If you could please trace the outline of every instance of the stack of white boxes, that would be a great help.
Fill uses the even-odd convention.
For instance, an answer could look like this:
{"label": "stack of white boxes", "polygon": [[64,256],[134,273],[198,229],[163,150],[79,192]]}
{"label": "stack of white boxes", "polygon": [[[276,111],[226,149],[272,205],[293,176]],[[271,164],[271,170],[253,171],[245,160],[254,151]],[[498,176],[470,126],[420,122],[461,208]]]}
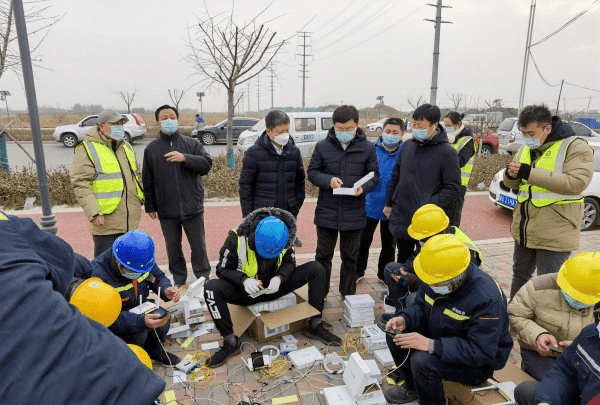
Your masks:
{"label": "stack of white boxes", "polygon": [[362,327],[361,337],[361,341],[368,350],[368,354],[373,354],[376,350],[383,349],[387,348],[386,333],[380,329],[377,325],[371,325]]}
{"label": "stack of white boxes", "polygon": [[374,310],[375,302],[369,294],[362,294],[358,295],[349,295],[345,297],[344,306],[344,320],[350,328],[372,325],[375,320]]}
{"label": "stack of white boxes", "polygon": [[[265,311],[272,312],[280,310],[297,304],[296,294],[290,293],[272,301],[257,303],[246,307],[257,317],[259,317],[261,312]],[[264,334],[266,338],[288,331],[290,327],[289,323],[271,330],[265,324],[264,329]]]}

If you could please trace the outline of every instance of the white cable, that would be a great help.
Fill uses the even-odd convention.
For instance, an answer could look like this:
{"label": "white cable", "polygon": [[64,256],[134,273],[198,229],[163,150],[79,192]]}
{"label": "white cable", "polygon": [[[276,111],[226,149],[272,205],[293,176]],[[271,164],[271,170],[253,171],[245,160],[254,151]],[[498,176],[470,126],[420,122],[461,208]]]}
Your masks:
{"label": "white cable", "polygon": [[276,354],[268,353],[269,357],[270,357],[271,361],[273,361],[279,357],[281,352],[279,348],[273,345],[266,345],[262,347],[261,347],[259,351],[264,353],[265,350],[274,350]]}
{"label": "white cable", "polygon": [[[322,367],[327,373],[332,374],[342,374],[345,369],[345,364],[343,359],[336,353],[328,353],[324,358],[322,362]],[[331,366],[335,364],[342,366],[337,370],[332,369]]]}

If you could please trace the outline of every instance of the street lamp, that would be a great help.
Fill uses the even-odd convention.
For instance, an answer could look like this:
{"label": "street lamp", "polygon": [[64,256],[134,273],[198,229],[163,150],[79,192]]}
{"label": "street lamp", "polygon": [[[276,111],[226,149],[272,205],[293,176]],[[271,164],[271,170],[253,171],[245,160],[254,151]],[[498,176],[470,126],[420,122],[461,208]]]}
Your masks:
{"label": "street lamp", "polygon": [[[375,98],[377,99],[375,100],[379,101],[379,103],[380,105],[384,104],[383,100],[384,96],[379,96]],[[378,111],[378,118],[381,118],[381,109],[379,106]]]}
{"label": "street lamp", "polygon": [[7,121],[11,120],[10,119],[8,106],[6,97],[11,95],[9,91],[2,90],[1,92],[0,90],[0,101],[5,101],[7,114]]}
{"label": "street lamp", "polygon": [[203,115],[202,106],[202,97],[206,96],[204,92],[197,92],[197,96],[199,100],[200,103],[201,111],[200,115],[202,116]]}

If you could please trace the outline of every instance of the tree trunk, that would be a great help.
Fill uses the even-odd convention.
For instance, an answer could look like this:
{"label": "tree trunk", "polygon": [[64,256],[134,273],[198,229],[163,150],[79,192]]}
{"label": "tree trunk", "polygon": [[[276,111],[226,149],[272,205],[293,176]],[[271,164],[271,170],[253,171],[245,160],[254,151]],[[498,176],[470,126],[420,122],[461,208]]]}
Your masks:
{"label": "tree trunk", "polygon": [[232,127],[234,111],[234,99],[235,85],[230,85],[228,91],[228,102],[227,125],[227,134],[226,138],[227,142],[226,146],[227,156],[227,164],[229,168],[235,168],[235,163],[233,147],[233,138]]}

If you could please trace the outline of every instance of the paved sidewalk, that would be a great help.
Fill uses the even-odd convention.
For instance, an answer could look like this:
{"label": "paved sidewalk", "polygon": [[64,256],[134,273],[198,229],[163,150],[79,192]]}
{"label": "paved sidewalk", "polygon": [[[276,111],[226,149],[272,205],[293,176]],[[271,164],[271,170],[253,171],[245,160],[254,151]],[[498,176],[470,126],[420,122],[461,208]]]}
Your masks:
{"label": "paved sidewalk", "polygon": [[[242,363],[241,357],[247,358],[252,350],[250,345],[243,344],[243,354],[230,358],[226,365],[215,369],[215,377],[213,381],[173,385],[172,370],[155,364],[155,370],[167,383],[167,390],[173,389],[179,404],[194,404],[193,395],[198,404],[214,403],[235,405],[245,396],[261,390],[262,394],[255,399],[262,404],[271,404],[270,398],[297,395],[303,405],[325,405],[324,397],[319,393],[322,388],[344,384],[340,377],[325,374],[320,366],[315,367],[304,377],[297,371],[288,370],[283,377],[273,380],[268,380],[263,385],[257,381],[259,375],[249,371]],[[485,256],[484,270],[494,277],[508,296],[512,277],[512,264],[513,240],[509,237],[475,242]],[[325,320],[331,323],[334,333],[343,336],[348,332],[340,322],[343,316],[343,303],[338,291],[340,259],[337,253],[334,258],[330,292],[323,312]],[[376,276],[377,261],[379,249],[371,249],[367,272],[364,280],[357,285],[357,294],[370,294],[376,302],[376,318],[380,317],[382,310],[382,292],[386,289]],[[219,333],[213,333],[195,339],[187,349],[182,349],[177,342],[172,342],[166,347],[181,357],[198,352],[202,343],[219,340]],[[581,233],[581,251],[600,250],[600,230]],[[520,365],[520,357],[516,344],[509,361]],[[314,254],[300,254],[296,256],[299,264],[312,259]],[[325,354],[328,350],[321,342],[310,341]],[[247,335],[241,340],[256,345]],[[299,332],[294,335],[299,339],[308,340]],[[356,333],[359,329],[351,329],[350,334]],[[290,379],[298,379],[295,384],[290,383]],[[390,387],[384,382],[384,390]],[[374,358],[367,354],[363,358]],[[277,344],[282,340],[275,340]],[[164,394],[160,399],[164,401]],[[383,372],[387,371],[380,366]]]}

